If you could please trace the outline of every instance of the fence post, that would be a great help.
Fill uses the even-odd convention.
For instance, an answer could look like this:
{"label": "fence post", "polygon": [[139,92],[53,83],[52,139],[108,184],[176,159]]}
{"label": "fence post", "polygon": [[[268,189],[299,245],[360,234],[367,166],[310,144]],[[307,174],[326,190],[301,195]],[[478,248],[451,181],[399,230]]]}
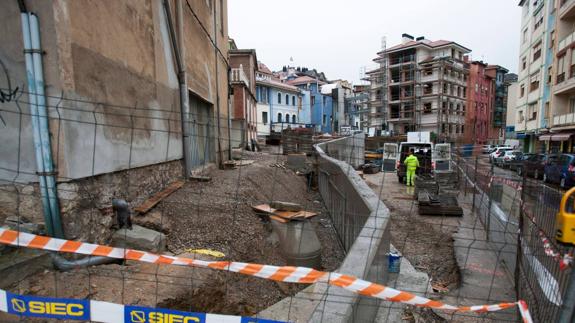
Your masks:
{"label": "fence post", "polygon": [[575,318],[575,270],[571,268],[571,273],[565,296],[565,299],[562,305],[559,318],[558,323],[571,323]]}
{"label": "fence post", "polygon": [[524,208],[526,196],[527,184],[527,179],[526,172],[523,172],[522,181],[520,200],[520,209],[518,223],[517,238],[516,257],[516,261],[514,274],[514,278],[516,293],[516,298],[519,299],[521,298],[520,287],[520,281],[522,258],[522,238],[524,223]]}
{"label": "fence post", "polygon": [[494,168],[495,160],[493,160],[491,164],[490,176],[487,195],[488,195],[488,210],[486,215],[487,215],[485,223],[486,223],[486,240],[488,241],[490,240],[489,235],[490,237],[490,221],[492,209],[493,190],[493,186]]}
{"label": "fence post", "polygon": [[474,174],[473,179],[473,185],[472,204],[472,214],[475,214],[475,200],[477,184],[477,176],[478,160],[478,156],[475,156]]}

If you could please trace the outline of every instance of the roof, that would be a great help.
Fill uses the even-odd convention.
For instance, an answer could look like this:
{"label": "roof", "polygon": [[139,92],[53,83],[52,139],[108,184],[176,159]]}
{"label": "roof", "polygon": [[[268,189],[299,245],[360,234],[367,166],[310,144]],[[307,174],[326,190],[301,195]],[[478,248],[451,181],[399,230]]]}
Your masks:
{"label": "roof", "polygon": [[279,88],[285,90],[295,92],[299,92],[299,88],[295,86],[281,82],[281,81],[272,78],[270,79],[262,79],[256,80],[257,85],[258,84],[262,84],[267,85],[271,87]]}
{"label": "roof", "polygon": [[287,82],[288,84],[293,85],[297,85],[311,83],[317,83],[321,85],[326,83],[322,81],[311,77],[306,75],[307,76],[301,76]]}
{"label": "roof", "polygon": [[506,72],[506,73],[510,71],[509,70],[501,66],[497,65],[489,65],[485,68],[488,69],[493,69],[502,70]]}
{"label": "roof", "polygon": [[385,52],[390,52],[395,51],[401,49],[405,49],[420,46],[424,46],[430,48],[436,48],[445,46],[450,45],[455,45],[460,47],[470,52],[471,50],[453,41],[443,40],[431,41],[424,39],[417,41],[413,40],[405,43],[394,46],[378,53],[378,55],[382,54]]}
{"label": "roof", "polygon": [[258,71],[265,74],[273,74],[271,70],[263,63],[259,61],[258,62]]}

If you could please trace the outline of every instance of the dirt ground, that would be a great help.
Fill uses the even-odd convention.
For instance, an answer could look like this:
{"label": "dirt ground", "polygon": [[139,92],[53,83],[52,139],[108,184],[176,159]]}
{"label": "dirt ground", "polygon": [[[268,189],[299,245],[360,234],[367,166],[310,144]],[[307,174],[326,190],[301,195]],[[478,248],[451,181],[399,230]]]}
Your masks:
{"label": "dirt ground", "polygon": [[440,285],[450,290],[458,288],[461,281],[461,276],[455,255],[452,235],[458,231],[459,217],[425,216],[419,215],[416,202],[413,197],[413,189],[398,183],[395,174],[387,174],[383,180],[383,174],[379,173],[368,178],[368,183],[380,196],[385,204],[391,211],[391,225],[392,243],[412,264],[418,270],[428,274],[432,283]]}
{"label": "dirt ground", "polygon": [[[242,157],[255,163],[230,170],[208,169],[202,174],[213,178],[208,182],[189,181],[182,188],[165,199],[144,217],[134,219],[136,223],[166,233],[168,252],[175,255],[212,260],[228,260],[275,265],[286,265],[270,225],[252,211],[251,206],[277,200],[300,203],[307,210],[320,213],[311,219],[322,246],[322,270],[334,271],[345,257],[318,192],[308,189],[305,176],[299,176],[289,169],[269,166],[285,162],[285,156],[271,153],[242,152]],[[174,309],[235,315],[253,315],[286,297],[294,295],[308,285],[279,283],[243,275],[206,269],[147,264],[129,261],[124,264],[109,264],[63,272],[50,270],[23,280],[8,290],[19,293],[57,297],[84,298],[124,304],[164,307]],[[225,253],[224,259],[189,253],[191,249],[207,249]],[[0,320],[5,321],[9,317],[0,315]]]}

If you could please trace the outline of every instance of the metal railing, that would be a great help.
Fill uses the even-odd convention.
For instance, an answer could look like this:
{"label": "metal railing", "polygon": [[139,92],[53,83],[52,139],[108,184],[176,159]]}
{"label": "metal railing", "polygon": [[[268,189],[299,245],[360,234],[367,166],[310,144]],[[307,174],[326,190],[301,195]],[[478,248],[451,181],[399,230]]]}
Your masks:
{"label": "metal railing", "polygon": [[250,87],[250,83],[249,79],[245,73],[244,73],[243,69],[240,64],[240,68],[231,68],[230,73],[230,81],[233,82],[243,82],[248,87]]}

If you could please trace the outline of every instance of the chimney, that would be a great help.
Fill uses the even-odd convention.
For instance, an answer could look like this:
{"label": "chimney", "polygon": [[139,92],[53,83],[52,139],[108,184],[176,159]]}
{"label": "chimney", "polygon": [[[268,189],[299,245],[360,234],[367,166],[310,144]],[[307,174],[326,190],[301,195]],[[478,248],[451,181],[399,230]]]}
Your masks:
{"label": "chimney", "polygon": [[402,44],[406,44],[407,43],[414,40],[414,37],[406,33],[402,34]]}
{"label": "chimney", "polygon": [[417,41],[421,41],[425,39],[425,37],[423,36],[419,36],[421,37],[417,37],[415,40]]}

